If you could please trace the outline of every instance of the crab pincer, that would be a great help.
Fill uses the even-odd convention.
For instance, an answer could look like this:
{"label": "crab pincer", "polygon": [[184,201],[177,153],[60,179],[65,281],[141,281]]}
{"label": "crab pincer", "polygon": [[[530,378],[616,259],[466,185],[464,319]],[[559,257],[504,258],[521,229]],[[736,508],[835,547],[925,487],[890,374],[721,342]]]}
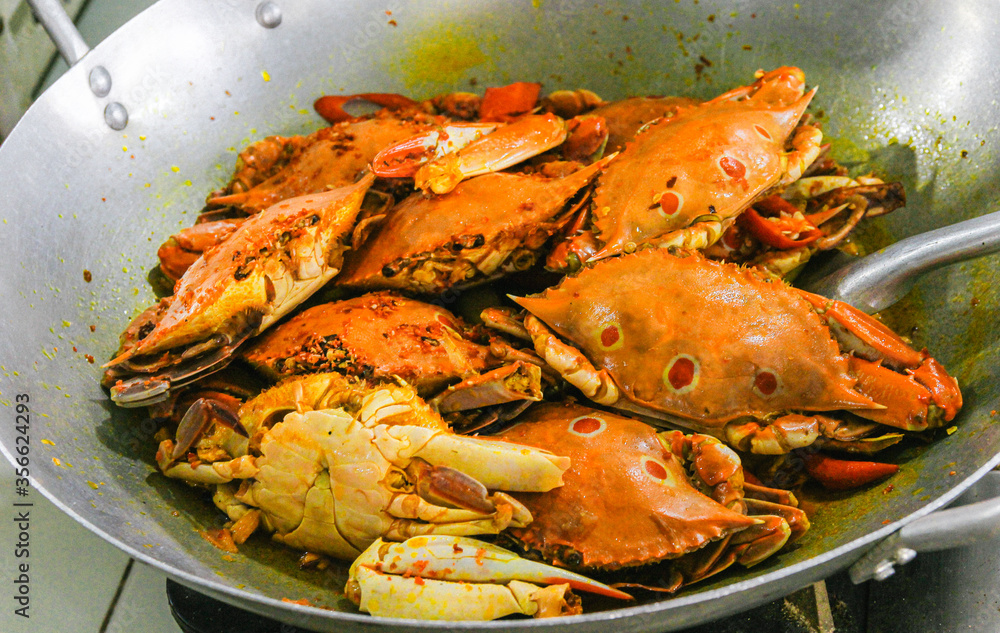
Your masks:
{"label": "crab pincer", "polygon": [[517,164],[560,145],[567,137],[566,122],[552,114],[526,116],[506,125],[491,123],[472,123],[454,124],[439,130],[431,130],[386,148],[374,158],[373,167],[375,174],[384,177],[413,176],[415,186],[429,193],[443,194],[451,191],[463,180],[479,175],[498,171]]}
{"label": "crab pincer", "polygon": [[345,595],[364,611],[378,616],[439,620],[490,620],[513,614],[548,617],[581,613],[579,599],[570,590],[586,591],[619,599],[631,599],[631,595],[571,571],[524,559],[509,551],[491,544],[469,538],[448,536],[413,537],[402,543],[375,542],[351,565]]}

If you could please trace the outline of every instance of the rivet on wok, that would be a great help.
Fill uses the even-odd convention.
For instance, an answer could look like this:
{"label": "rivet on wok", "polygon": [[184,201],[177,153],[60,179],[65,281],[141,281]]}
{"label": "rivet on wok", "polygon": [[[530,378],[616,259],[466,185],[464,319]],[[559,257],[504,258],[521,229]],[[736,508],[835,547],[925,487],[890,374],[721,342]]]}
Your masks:
{"label": "rivet on wok", "polygon": [[894,557],[895,563],[901,565],[905,564],[911,561],[916,557],[917,553],[915,550],[905,547],[900,547],[897,551]]}
{"label": "rivet on wok", "polygon": [[104,111],[105,120],[108,126],[117,131],[124,130],[128,123],[128,113],[125,107],[121,103],[113,102],[107,105]]}
{"label": "rivet on wok", "polygon": [[110,73],[102,66],[96,66],[91,71],[89,75],[89,82],[90,88],[93,94],[98,97],[104,97],[108,95],[112,86],[112,79]]}
{"label": "rivet on wok", "polygon": [[274,28],[281,24],[282,18],[282,13],[280,8],[273,2],[263,2],[256,7],[255,16],[259,24],[266,28]]}
{"label": "rivet on wok", "polygon": [[893,575],[895,571],[892,562],[887,560],[882,560],[876,567],[873,574],[874,580],[881,581],[886,579]]}

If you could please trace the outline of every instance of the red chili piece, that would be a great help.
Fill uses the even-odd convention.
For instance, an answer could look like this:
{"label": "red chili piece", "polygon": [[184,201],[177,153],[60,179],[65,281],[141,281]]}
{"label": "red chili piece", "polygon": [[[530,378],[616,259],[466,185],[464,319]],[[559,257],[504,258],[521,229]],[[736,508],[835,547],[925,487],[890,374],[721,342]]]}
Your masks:
{"label": "red chili piece", "polygon": [[517,82],[506,86],[487,88],[480,106],[480,120],[505,122],[531,111],[536,105],[542,84],[529,82]]}
{"label": "red chili piece", "polygon": [[832,490],[848,490],[860,487],[898,472],[899,465],[873,462],[835,459],[819,453],[804,455],[805,466],[808,474],[819,482],[826,488]]}
{"label": "red chili piece", "polygon": [[[738,225],[752,234],[764,244],[780,249],[789,249],[807,245],[823,236],[823,232],[805,218],[795,218],[794,214],[799,211],[796,207],[778,196],[771,196],[756,203],[737,218]],[[799,234],[799,239],[791,239],[786,233]]]}

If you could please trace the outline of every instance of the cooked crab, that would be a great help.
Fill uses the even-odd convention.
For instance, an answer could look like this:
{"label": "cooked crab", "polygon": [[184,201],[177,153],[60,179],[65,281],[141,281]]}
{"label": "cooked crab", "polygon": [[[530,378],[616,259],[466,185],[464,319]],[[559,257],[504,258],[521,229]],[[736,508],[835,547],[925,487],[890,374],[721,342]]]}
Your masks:
{"label": "cooked crab", "polygon": [[251,342],[240,355],[273,380],[292,375],[328,371],[374,380],[405,380],[424,398],[436,397],[431,402],[441,414],[520,401],[536,401],[542,398],[541,367],[545,363],[532,352],[515,349],[501,337],[490,335],[481,328],[472,328],[445,308],[385,292],[381,292],[316,306],[304,311]]}
{"label": "cooked crab", "polygon": [[538,251],[574,214],[566,205],[592,180],[609,160],[605,159],[561,178],[509,173],[491,173],[463,181],[451,193],[429,197],[416,192],[388,211],[383,222],[374,229],[362,248],[349,254],[336,285],[357,290],[394,289],[436,295],[447,289],[480,283],[513,271],[526,270],[534,265]]}
{"label": "cooked crab", "polygon": [[233,207],[245,214],[257,213],[282,200],[351,184],[370,166],[375,156],[384,149],[415,134],[433,128],[441,119],[414,108],[405,111],[381,110],[370,117],[345,121],[304,136],[290,137],[269,137],[252,144],[239,155],[236,172],[230,183],[221,191],[212,193],[207,200],[208,208]]}
{"label": "cooked crab", "polygon": [[[660,248],[599,262],[539,296],[514,299],[530,313],[523,321],[539,355],[588,397],[598,403],[657,417],[724,440],[741,450],[776,454],[809,445],[823,437],[822,444],[859,451],[866,445],[860,439],[889,426],[908,431],[932,429],[954,418],[963,401],[957,383],[926,350],[917,352],[884,325],[848,305],[794,289],[760,271],[705,259],[696,253],[681,257]],[[867,442],[868,449],[874,450],[901,438],[892,433],[881,442]],[[833,412],[850,412],[867,422]]]}
{"label": "cooked crab", "polygon": [[647,125],[598,179],[589,224],[554,251],[546,263],[554,269],[575,269],[583,262],[633,250],[644,244],[704,248],[718,240],[724,230],[751,203],[774,188],[794,182],[820,153],[821,132],[815,126],[798,124],[815,91],[804,93],[804,74],[797,68],[783,67],[767,73],[759,73],[757,82],[728,92],[698,106],[680,108],[675,117],[659,119]]}
{"label": "cooked crab", "polygon": [[173,295],[136,318],[123,335],[123,349],[106,367],[105,381],[110,387],[113,401],[122,406],[143,406],[167,397],[169,390],[226,365],[237,347],[281,318],[340,272],[343,255],[364,195],[375,178],[369,174],[354,184],[318,194],[312,194],[281,202],[241,224],[226,240],[203,255],[182,275]]}
{"label": "cooked crab", "polygon": [[239,413],[239,430],[217,432],[218,447],[227,453],[211,463],[179,461],[172,440],[162,441],[156,459],[164,474],[194,483],[225,486],[234,480],[246,480],[238,491],[216,495],[221,507],[235,521],[254,508],[260,512],[260,522],[277,540],[291,547],[353,560],[379,536],[397,540],[424,534],[474,535],[495,533],[511,525],[526,525],[532,518],[523,505],[501,491],[547,491],[562,484],[562,474],[569,460],[546,451],[494,440],[461,436],[449,432],[445,423],[410,387],[389,385],[374,387],[335,373],[315,374],[287,381],[244,404]]}
{"label": "cooked crab", "polygon": [[498,437],[520,444],[547,447],[570,458],[571,466],[564,474],[564,486],[542,494],[513,494],[531,510],[534,520],[525,527],[512,527],[506,532],[529,552],[572,569],[618,570],[670,560],[665,587],[671,591],[719,572],[736,562],[751,567],[777,552],[793,534],[797,537],[808,529],[808,519],[795,506],[794,496],[775,490],[787,504],[765,503],[745,497],[743,471],[737,454],[716,439],[703,435],[685,435],[678,431],[659,433],[646,423],[569,402],[537,404]]}

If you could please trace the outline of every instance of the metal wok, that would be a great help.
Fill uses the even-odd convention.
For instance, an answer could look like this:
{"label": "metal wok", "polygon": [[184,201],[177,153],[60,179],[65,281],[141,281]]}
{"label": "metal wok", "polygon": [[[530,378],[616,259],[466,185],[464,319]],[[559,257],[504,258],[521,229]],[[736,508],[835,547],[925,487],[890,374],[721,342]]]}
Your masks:
{"label": "metal wok", "polygon": [[[323,93],[397,91],[418,97],[518,80],[541,80],[547,89],[587,87],[608,99],[632,94],[685,93],[706,98],[748,80],[755,69],[797,64],[820,89],[812,110],[822,122],[840,160],[860,170],[871,168],[905,181],[908,208],[881,219],[864,237],[871,247],[1000,208],[1000,160],[995,122],[1000,118],[999,4],[985,0],[943,3],[885,2],[636,2],[508,1],[340,2],[280,0],[268,9],[250,0],[162,0],[89,52],[35,103],[0,149],[0,240],[6,251],[0,275],[0,305],[3,309],[0,448],[14,461],[16,395],[29,396],[32,484],[78,521],[136,558],[207,594],[299,626],[328,631],[377,629],[389,624],[357,613],[340,594],[347,567],[302,573],[294,553],[253,538],[231,562],[196,533],[220,520],[207,497],[154,471],[152,425],[110,406],[98,383],[100,361],[109,357],[127,320],[154,299],[144,276],[154,263],[154,246],[175,229],[191,223],[206,194],[226,179],[239,148],[260,136],[308,131],[321,124],[310,103]],[[932,273],[888,317],[941,359],[963,385],[966,402],[955,431],[930,444],[908,443],[892,455],[904,468],[886,487],[815,499],[813,528],[795,548],[745,573],[729,573],[670,598],[558,620],[448,624],[449,630],[534,629],[577,631],[652,631],[685,627],[769,601],[851,565],[875,544],[948,502],[1000,461],[1000,430],[991,414],[1000,401],[998,319],[1000,308],[993,257]],[[393,620],[394,631],[428,630],[440,624]],[[283,603],[282,598],[306,598],[327,610]]]}

